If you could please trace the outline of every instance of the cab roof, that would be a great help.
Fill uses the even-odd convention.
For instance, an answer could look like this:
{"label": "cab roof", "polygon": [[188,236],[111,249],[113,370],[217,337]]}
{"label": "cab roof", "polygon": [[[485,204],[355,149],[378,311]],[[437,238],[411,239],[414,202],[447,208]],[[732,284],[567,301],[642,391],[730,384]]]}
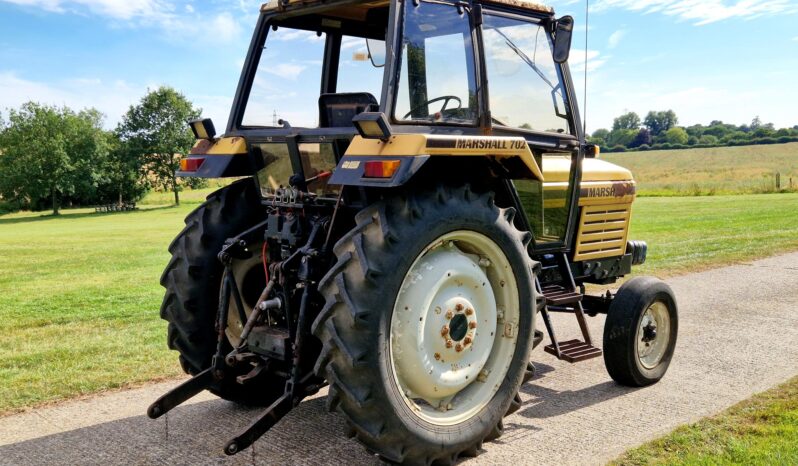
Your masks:
{"label": "cab roof", "polygon": [[[326,0],[272,0],[263,4],[261,8],[262,12],[286,10],[290,8],[291,10],[300,9],[304,7],[316,6],[326,2]],[[553,8],[542,4],[526,0],[482,0],[486,3],[491,3],[515,7],[541,13],[554,14]],[[360,4],[366,7],[370,7],[383,6],[388,4],[388,0],[367,1]]]}

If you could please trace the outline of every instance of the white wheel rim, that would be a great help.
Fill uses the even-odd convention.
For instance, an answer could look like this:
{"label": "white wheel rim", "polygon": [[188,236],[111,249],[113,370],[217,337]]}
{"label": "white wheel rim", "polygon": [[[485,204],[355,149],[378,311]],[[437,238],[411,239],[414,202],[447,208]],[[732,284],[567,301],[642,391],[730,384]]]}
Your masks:
{"label": "white wheel rim", "polygon": [[664,355],[667,350],[670,338],[670,317],[666,304],[660,301],[652,303],[641,318],[636,334],[638,357],[642,366],[650,370],[655,368],[661,361]]}
{"label": "white wheel rim", "polygon": [[508,371],[517,342],[519,315],[519,300],[516,280],[508,259],[496,243],[482,234],[460,229],[440,237],[424,249],[411,266],[404,279],[395,303],[392,315],[389,352],[395,381],[402,393],[404,401],[419,418],[436,425],[455,425],[470,419],[488,404],[498,390]]}

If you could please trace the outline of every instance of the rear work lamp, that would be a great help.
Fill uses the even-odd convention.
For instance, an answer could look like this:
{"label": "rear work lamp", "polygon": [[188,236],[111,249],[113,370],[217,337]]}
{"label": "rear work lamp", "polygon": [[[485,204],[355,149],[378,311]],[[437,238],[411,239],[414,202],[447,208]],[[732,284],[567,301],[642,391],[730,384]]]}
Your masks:
{"label": "rear work lamp", "polygon": [[211,140],[216,136],[216,131],[212,120],[208,118],[193,120],[189,122],[189,124],[196,139],[204,139]]}
{"label": "rear work lamp", "polygon": [[368,139],[379,139],[383,141],[387,141],[391,137],[392,131],[390,126],[384,113],[378,112],[364,112],[355,116],[352,121],[361,136]]}
{"label": "rear work lamp", "polygon": [[366,178],[391,178],[401,165],[401,160],[372,160],[364,162],[364,172],[363,176]]}

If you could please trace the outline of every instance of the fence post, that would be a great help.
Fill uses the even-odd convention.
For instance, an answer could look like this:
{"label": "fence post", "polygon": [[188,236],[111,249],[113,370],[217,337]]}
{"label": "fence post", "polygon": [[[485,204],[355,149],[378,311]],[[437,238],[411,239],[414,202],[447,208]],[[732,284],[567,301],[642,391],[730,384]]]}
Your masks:
{"label": "fence post", "polygon": [[778,192],[781,188],[780,179],[780,172],[776,172],[775,180],[776,184],[776,189]]}

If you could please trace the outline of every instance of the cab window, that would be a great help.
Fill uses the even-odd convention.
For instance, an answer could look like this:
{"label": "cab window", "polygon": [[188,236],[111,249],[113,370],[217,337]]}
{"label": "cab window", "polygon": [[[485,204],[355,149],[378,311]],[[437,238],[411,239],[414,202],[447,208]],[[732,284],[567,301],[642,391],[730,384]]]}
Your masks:
{"label": "cab window", "polygon": [[469,19],[464,9],[459,9],[453,5],[421,1],[416,5],[412,2],[404,2],[405,7],[403,27],[404,31],[401,53],[401,67],[393,116],[395,121],[456,124],[475,124],[477,117],[477,97],[474,58]]}
{"label": "cab window", "polygon": [[532,22],[490,14],[485,14],[483,26],[483,44],[487,73],[489,102],[493,125],[546,132],[570,133],[569,118],[559,66],[553,61],[551,36],[542,25]]}

